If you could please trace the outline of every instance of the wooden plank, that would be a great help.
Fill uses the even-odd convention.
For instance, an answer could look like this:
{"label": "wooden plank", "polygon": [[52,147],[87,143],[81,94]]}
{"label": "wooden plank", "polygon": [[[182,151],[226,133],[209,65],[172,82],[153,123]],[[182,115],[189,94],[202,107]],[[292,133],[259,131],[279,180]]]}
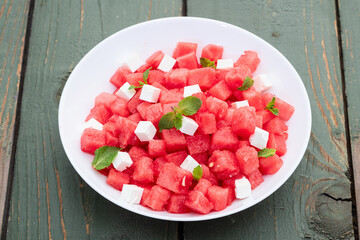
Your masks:
{"label": "wooden plank", "polygon": [[27,69],[25,77],[20,124],[16,155],[16,160],[7,235],[8,239],[150,239],[158,239],[177,238],[177,223],[151,219],[131,213],[107,201],[83,182],[71,166],[63,150],[59,137],[57,121],[59,99],[64,85],[70,73],[77,63],[93,46],[106,37],[115,32],[135,23],[155,18],[176,15],[181,15],[182,2],[177,0],[123,1],[84,1],[61,0],[57,1],[35,1]]}
{"label": "wooden plank", "polygon": [[360,87],[359,77],[360,73],[360,68],[359,64],[360,60],[360,49],[356,44],[360,42],[360,31],[359,27],[360,19],[360,1],[351,0],[349,1],[338,1],[339,7],[341,33],[344,69],[344,74],[347,102],[347,106],[349,126],[352,160],[352,167],[354,179],[355,195],[356,199],[357,217],[358,228],[359,230],[360,216],[360,127],[359,123],[360,115],[360,97],[359,93]]}
{"label": "wooden plank", "polygon": [[[221,1],[200,0],[187,2],[187,12],[189,16],[196,16],[213,18],[229,22],[249,30],[266,40],[277,48],[287,57],[297,70],[302,78],[310,98],[313,117],[313,126],[309,146],[301,164],[293,175],[278,191],[261,203],[245,211],[223,219],[194,223],[185,223],[185,239],[218,239],[301,239],[305,238],[320,239],[328,239],[353,238],[352,209],[349,170],[344,119],[344,112],[338,42],[336,24],[336,14],[335,1],[308,0],[298,1],[290,1],[282,0],[274,1],[268,0],[244,1],[233,0]],[[352,15],[358,14],[354,9]]]}
{"label": "wooden plank", "polygon": [[12,154],[13,144],[15,132],[15,123],[17,108],[21,70],[25,42],[25,38],[29,7],[29,0],[12,0],[10,1],[1,1],[0,6],[0,68],[1,68],[0,75],[0,228],[3,224],[3,220],[7,195],[10,165]]}

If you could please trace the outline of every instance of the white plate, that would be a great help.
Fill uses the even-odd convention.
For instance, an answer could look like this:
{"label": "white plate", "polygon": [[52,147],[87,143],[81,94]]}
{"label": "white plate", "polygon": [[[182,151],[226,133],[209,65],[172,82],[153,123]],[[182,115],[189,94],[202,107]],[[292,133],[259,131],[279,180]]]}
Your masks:
{"label": "white plate", "polygon": [[[70,76],[62,93],[59,109],[59,126],[61,139],[66,153],[71,163],[80,176],[98,193],[115,204],[133,212],[150,217],[167,220],[180,221],[195,221],[213,219],[239,212],[261,201],[277,190],[292,174],[300,162],[305,152],[309,139],[311,127],[311,111],[308,95],[300,77],[294,68],[282,54],[268,43],[250,32],[230,24],[209,19],[189,17],[174,17],[154,20],[131,26],[112,35],[95,46],[77,65]],[[265,73],[269,75],[274,82],[271,92],[295,107],[295,113],[288,122],[289,127],[287,145],[288,149],[286,155],[282,157],[284,163],[281,169],[274,175],[264,177],[264,182],[252,192],[252,197],[245,200],[235,200],[232,205],[219,212],[212,212],[206,215],[194,214],[174,214],[166,212],[159,212],[137,205],[129,205],[119,201],[120,192],[105,183],[106,177],[92,169],[91,164],[93,156],[82,152],[80,148],[81,130],[85,119],[93,105],[95,97],[102,92],[113,92],[116,88],[108,81],[117,68],[124,63],[126,56],[134,53],[143,56],[144,60],[157,50],[161,50],[170,55],[178,41],[198,42],[198,56],[204,45],[211,43],[222,45],[224,49],[224,58],[233,58],[235,62],[244,50],[255,50],[258,54],[261,62],[255,74]]]}

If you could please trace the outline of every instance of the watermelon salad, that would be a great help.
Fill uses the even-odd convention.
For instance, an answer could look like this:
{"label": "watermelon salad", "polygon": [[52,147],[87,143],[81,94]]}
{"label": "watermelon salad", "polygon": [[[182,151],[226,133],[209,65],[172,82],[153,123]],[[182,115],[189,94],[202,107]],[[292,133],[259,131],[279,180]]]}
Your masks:
{"label": "watermelon salad", "polygon": [[257,53],[253,51],[245,51],[235,62],[231,59],[223,59],[223,46],[211,44],[203,47],[200,60],[196,55],[197,43],[178,42],[171,57],[160,50],[153,53],[144,63],[138,55],[130,56],[125,64],[119,67],[109,80],[117,89],[112,93],[103,92],[95,98],[95,104],[85,121],[81,141],[81,151],[95,155],[92,164],[94,169],[107,177],[106,183],[120,191],[119,200],[131,204],[140,204],[156,211],[166,210],[171,213],[186,213],[193,212],[203,214],[224,209],[237,199],[244,199],[251,196],[251,191],[264,182],[263,175],[275,174],[283,165],[282,156],[286,153],[287,127],[286,123],[295,111],[294,107],[271,93],[272,81],[266,74],[255,74],[260,61]]}

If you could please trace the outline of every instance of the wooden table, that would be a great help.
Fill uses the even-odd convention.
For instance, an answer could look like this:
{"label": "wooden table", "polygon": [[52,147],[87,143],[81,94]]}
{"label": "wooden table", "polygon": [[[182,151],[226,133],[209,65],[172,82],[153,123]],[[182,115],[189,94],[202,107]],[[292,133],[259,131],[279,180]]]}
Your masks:
{"label": "wooden table", "polygon": [[[360,142],[359,138],[360,130],[360,0],[226,0],[222,1],[208,0],[126,0],[121,1],[99,0],[0,0],[0,216],[2,227],[2,238],[13,239],[237,239],[358,239],[357,217],[356,212],[360,212]],[[309,146],[300,165],[292,176],[279,190],[262,202],[243,212],[219,219],[204,222],[182,223],[156,220],[134,214],[109,202],[90,188],[76,173],[65,155],[60,141],[57,122],[58,103],[65,82],[78,61],[96,44],[108,36],[132,24],[156,18],[181,15],[205,17],[226,21],[251,31],[269,42],[283,53],[298,71],[307,89],[311,101],[313,124]]]}

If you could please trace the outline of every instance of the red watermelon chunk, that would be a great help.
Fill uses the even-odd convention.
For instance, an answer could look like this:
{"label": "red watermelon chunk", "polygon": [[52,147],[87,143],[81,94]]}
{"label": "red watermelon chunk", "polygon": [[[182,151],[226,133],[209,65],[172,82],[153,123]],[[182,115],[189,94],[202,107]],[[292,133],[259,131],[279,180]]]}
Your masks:
{"label": "red watermelon chunk", "polygon": [[228,201],[229,189],[220,187],[221,186],[213,186],[208,189],[208,198],[212,203],[214,206],[214,210],[216,211],[220,211],[226,208],[228,203]]}
{"label": "red watermelon chunk", "polygon": [[153,125],[157,127],[160,120],[163,115],[162,106],[162,104],[160,103],[155,103],[157,104],[152,104],[147,108],[146,117],[145,116],[146,121],[150,121],[154,124]]}
{"label": "red watermelon chunk", "polygon": [[231,150],[236,150],[238,146],[238,139],[236,135],[232,132],[230,127],[225,127],[220,129],[219,129],[212,135],[211,140],[211,149],[214,150],[226,150],[224,149]]}
{"label": "red watermelon chunk", "polygon": [[166,148],[165,141],[163,140],[150,140],[148,146],[148,152],[151,157],[158,157],[166,155]]}
{"label": "red watermelon chunk", "polygon": [[271,175],[276,173],[281,167],[283,164],[283,162],[281,158],[276,154],[273,155],[273,156],[265,158],[264,157],[260,157],[259,160],[260,167],[259,168],[262,174],[266,175],[269,174]]}
{"label": "red watermelon chunk", "polygon": [[145,203],[146,200],[150,194],[151,190],[152,187],[144,187],[143,194],[141,199],[140,204],[145,207],[147,206]]}
{"label": "red watermelon chunk", "polygon": [[259,168],[259,164],[258,153],[253,147],[245,146],[239,149],[238,149],[236,153],[236,157],[238,161],[239,167],[242,173],[248,176],[250,175]]}
{"label": "red watermelon chunk", "polygon": [[216,115],[217,119],[222,119],[226,116],[228,108],[228,104],[225,102],[221,100],[211,96],[206,99],[206,103],[208,111]]}
{"label": "red watermelon chunk", "polygon": [[182,194],[186,194],[188,191],[190,186],[191,186],[193,178],[192,173],[177,166],[172,163],[166,163],[161,170],[157,179],[156,184],[157,184],[167,189],[176,193]]}
{"label": "red watermelon chunk", "polygon": [[147,151],[140,147],[136,146],[132,146],[129,151],[130,152],[128,152],[131,158],[134,163],[138,161],[143,157],[147,157],[149,158],[150,156]]}
{"label": "red watermelon chunk", "polygon": [[162,91],[159,98],[159,102],[163,104],[169,103],[178,102],[182,99],[183,99],[183,89],[179,89],[175,88],[176,89],[171,89],[167,91]]}
{"label": "red watermelon chunk", "polygon": [[166,163],[167,163],[165,159],[163,157],[159,157],[155,159],[154,162],[154,174],[156,178],[157,178],[161,170],[165,164]]}
{"label": "red watermelon chunk", "polygon": [[235,109],[233,116],[232,123],[232,131],[239,136],[248,138],[250,135],[254,133],[256,125],[255,108],[253,107],[240,107],[242,108]]}
{"label": "red watermelon chunk", "polygon": [[160,186],[156,185],[152,187],[150,192],[147,198],[145,199],[144,203],[152,209],[158,211],[163,211],[169,199],[170,199],[171,193],[170,191]]}
{"label": "red watermelon chunk", "polygon": [[138,86],[139,86],[139,81],[143,82],[143,73],[138,72],[136,73],[132,73],[125,76],[126,81],[131,85]]}
{"label": "red watermelon chunk", "polygon": [[[278,108],[279,112],[279,115],[277,115],[285,121],[288,121],[291,117],[293,114],[295,110],[295,108],[289,104],[277,97],[276,96],[275,106],[273,107]],[[274,96],[274,95],[270,93],[267,93],[262,96],[263,107],[265,108],[267,104],[271,101]]]}
{"label": "red watermelon chunk", "polygon": [[226,80],[226,76],[227,74],[231,69],[232,68],[228,68],[226,69],[216,69],[216,82],[219,82],[223,80],[225,81]]}
{"label": "red watermelon chunk", "polygon": [[96,119],[96,120],[102,124],[105,124],[111,116],[112,115],[110,111],[104,106],[102,105],[98,105],[100,106],[97,106],[92,109],[91,110],[90,114],[88,115],[85,121],[85,122],[91,119],[92,118]]}
{"label": "red watermelon chunk", "polygon": [[157,51],[150,56],[146,61],[146,63],[152,67],[152,69],[157,69],[164,56],[164,53],[160,50],[158,51]]}
{"label": "red watermelon chunk", "polygon": [[113,114],[124,117],[128,117],[130,114],[130,113],[127,107],[127,102],[120,98],[117,98],[112,104],[110,108]]}
{"label": "red watermelon chunk", "polygon": [[126,148],[127,145],[137,145],[139,144],[139,140],[135,134],[134,132],[137,126],[137,124],[136,123],[132,121],[127,119],[128,118],[119,117],[116,123],[117,125],[116,135],[120,136],[119,137],[119,146],[122,148]]}
{"label": "red watermelon chunk", "polygon": [[119,142],[118,137],[115,136],[109,132],[105,132],[105,145],[108,146],[113,146],[117,147],[119,146]]}
{"label": "red watermelon chunk", "polygon": [[235,181],[238,179],[240,179],[244,177],[244,175],[240,173],[238,174],[233,176],[229,178],[222,181],[222,187],[229,187],[233,189],[235,188]]}
{"label": "red watermelon chunk", "polygon": [[157,83],[164,84],[164,81],[165,73],[159,70],[150,70],[149,73],[148,78],[147,80],[150,85],[154,84],[155,82]]}
{"label": "red watermelon chunk", "polygon": [[116,132],[117,127],[116,122],[113,122],[109,121],[103,125],[103,131],[111,133],[112,135],[116,136],[115,132]]}
{"label": "red watermelon chunk", "polygon": [[134,163],[135,168],[132,177],[134,180],[143,183],[149,183],[154,182],[154,168],[153,161],[151,158],[145,157],[141,157],[139,160]]}
{"label": "red watermelon chunk", "polygon": [[239,149],[245,146],[250,146],[250,144],[248,140],[240,140],[238,143],[238,149]]}
{"label": "red watermelon chunk", "polygon": [[82,134],[81,139],[81,150],[84,152],[93,154],[95,151],[97,149],[103,146],[105,146],[105,132],[90,128],[86,128]]}
{"label": "red watermelon chunk", "polygon": [[128,119],[136,123],[139,123],[140,121],[144,121],[143,120],[139,113],[135,113],[131,115],[126,119]]}
{"label": "red watermelon chunk", "polygon": [[232,92],[229,87],[228,87],[226,82],[223,80],[222,80],[209,89],[208,93],[217,98],[221,100],[225,101],[231,96]]}
{"label": "red watermelon chunk", "polygon": [[223,47],[218,45],[211,44],[207,44],[202,50],[201,58],[206,58],[212,61],[218,62],[216,61],[221,58],[222,58],[223,52]]}
{"label": "red watermelon chunk", "polygon": [[211,134],[215,133],[217,129],[216,124],[216,118],[214,114],[212,113],[205,112],[203,113],[197,113],[195,119],[199,126],[199,131],[203,133],[204,134]]}
{"label": "red watermelon chunk", "polygon": [[196,185],[193,190],[196,191],[202,192],[204,195],[205,196],[206,196],[209,188],[213,186],[213,184],[208,180],[204,178],[201,178]]}
{"label": "red watermelon chunk", "polygon": [[185,203],[186,206],[195,212],[203,214],[206,214],[210,212],[214,207],[212,203],[204,196],[204,194],[198,191],[192,191],[188,194],[188,198]]}
{"label": "red watermelon chunk", "polygon": [[95,99],[95,106],[99,106],[102,105],[106,107],[108,109],[110,109],[112,104],[119,98],[117,96],[110,93],[104,92],[100,93]]}
{"label": "red watermelon chunk", "polygon": [[262,123],[263,125],[270,121],[271,120],[276,116],[269,111],[267,110],[260,110],[262,111],[257,111],[256,114],[257,116],[261,116],[262,118]]}
{"label": "red watermelon chunk", "polygon": [[257,115],[256,113],[256,127],[263,129],[263,123],[262,116],[261,115]]}
{"label": "red watermelon chunk", "polygon": [[196,52],[197,47],[197,43],[185,42],[178,42],[174,50],[172,58],[173,57],[175,59],[181,56],[183,56],[192,52]]}
{"label": "red watermelon chunk", "polygon": [[[256,170],[247,177],[251,185],[251,189],[254,189],[260,185],[264,180],[262,175],[260,171],[258,170]],[[261,160],[259,157],[259,161],[260,167],[261,169]]]}
{"label": "red watermelon chunk", "polygon": [[239,173],[239,169],[237,164],[235,155],[233,152],[226,150],[215,150],[210,158],[209,157],[208,165],[212,172],[215,173],[218,178],[223,180],[224,179],[229,178],[229,176],[233,176]]}
{"label": "red watermelon chunk", "polygon": [[126,75],[131,73],[131,71],[126,65],[117,69],[110,79],[110,82],[115,85],[115,86],[119,88],[126,82],[126,78],[125,77]]}
{"label": "red watermelon chunk", "polygon": [[196,69],[198,68],[198,64],[196,54],[196,52],[192,52],[185,55],[181,56],[177,58],[176,59],[176,60],[178,64],[179,68],[185,68],[190,70],[192,69]]}
{"label": "red watermelon chunk", "polygon": [[271,120],[266,124],[265,123],[264,130],[275,134],[282,135],[286,130],[287,132],[288,128],[284,121],[281,119],[277,117],[275,117],[275,118]]}
{"label": "red watermelon chunk", "polygon": [[227,204],[228,206],[232,204],[232,202],[236,199],[235,192],[234,188],[228,187],[223,187],[226,188],[230,191],[228,191]]}
{"label": "red watermelon chunk", "polygon": [[174,102],[172,103],[166,103],[161,106],[163,106],[162,110],[163,108],[163,114],[165,114],[169,112],[172,112],[172,110],[173,112],[172,107],[178,106],[178,102]]}
{"label": "red watermelon chunk", "polygon": [[148,69],[152,66],[151,65],[147,63],[144,64],[137,69],[135,73],[143,73]]}
{"label": "red watermelon chunk", "polygon": [[259,110],[263,110],[262,99],[260,93],[255,90],[256,89],[252,87],[247,90],[243,91],[242,90],[243,99],[247,100],[250,106],[254,106],[257,111]]}
{"label": "red watermelon chunk", "polygon": [[214,85],[215,79],[215,70],[216,69],[207,67],[207,68],[194,69],[189,71],[188,84],[189,85],[194,85],[198,84],[203,91],[208,89],[212,87]]}
{"label": "red watermelon chunk", "polygon": [[202,178],[205,179],[209,180],[213,185],[218,185],[218,181],[215,175],[210,170],[208,166],[204,164],[200,164],[203,171],[203,175]]}
{"label": "red watermelon chunk", "polygon": [[252,73],[256,70],[259,63],[260,63],[260,59],[258,57],[257,53],[253,51],[244,51],[244,55],[241,55],[234,65],[235,67],[242,66],[246,66],[250,69]]}
{"label": "red watermelon chunk", "polygon": [[127,106],[131,114],[132,112],[133,114],[137,112],[137,106],[141,104],[143,101],[139,99],[141,94],[141,90],[142,89],[138,90],[136,94],[135,93],[134,97],[129,100],[128,105],[129,106]]}
{"label": "red watermelon chunk", "polygon": [[241,87],[246,77],[249,76],[251,77],[251,72],[249,68],[245,66],[241,66],[233,68],[227,73],[225,79],[229,87],[234,91],[236,91],[238,87]]}
{"label": "red watermelon chunk", "polygon": [[198,135],[190,136],[186,136],[186,141],[189,154],[196,154],[205,152],[209,150],[210,148],[210,136],[208,135],[196,134]]}
{"label": "red watermelon chunk", "polygon": [[207,111],[206,100],[206,95],[205,97],[204,93],[200,92],[198,93],[192,94],[192,96],[199,98],[202,102],[201,108],[198,111],[198,113]]}
{"label": "red watermelon chunk", "polygon": [[208,158],[208,153],[206,152],[201,152],[203,153],[192,154],[191,156],[200,164],[207,164]]}
{"label": "red watermelon chunk", "polygon": [[166,74],[165,75],[165,87],[167,87],[169,89],[178,88],[182,88],[186,86],[187,84],[189,72],[189,70],[185,68],[177,68],[179,69],[174,69],[169,72]]}
{"label": "red watermelon chunk", "polygon": [[178,151],[180,152],[176,152],[165,155],[164,159],[168,162],[174,163],[176,166],[180,166],[185,159],[188,155],[189,154],[185,151]]}
{"label": "red watermelon chunk", "polygon": [[186,150],[187,146],[186,141],[184,134],[179,131],[178,131],[175,129],[171,129],[167,130],[165,129],[161,131],[162,135],[162,138],[165,142],[166,146],[166,150],[169,152],[173,152],[182,150]]}
{"label": "red watermelon chunk", "polygon": [[112,168],[109,172],[106,182],[106,183],[110,185],[116,189],[120,191],[122,190],[124,184],[128,184],[130,182],[130,178],[128,174],[118,171]]}
{"label": "red watermelon chunk", "polygon": [[190,212],[190,209],[184,205],[187,197],[186,195],[174,194],[172,194],[168,203],[166,207],[166,210],[171,213],[186,213]]}
{"label": "red watermelon chunk", "polygon": [[147,112],[148,108],[152,105],[152,103],[146,102],[142,102],[142,103],[138,105],[136,109],[137,109],[138,112],[143,119],[146,119]]}
{"label": "red watermelon chunk", "polygon": [[277,135],[277,134],[270,133],[269,135],[269,139],[267,145],[268,148],[276,149],[276,153],[278,156],[282,156],[287,152],[286,141],[285,136],[281,135]]}

